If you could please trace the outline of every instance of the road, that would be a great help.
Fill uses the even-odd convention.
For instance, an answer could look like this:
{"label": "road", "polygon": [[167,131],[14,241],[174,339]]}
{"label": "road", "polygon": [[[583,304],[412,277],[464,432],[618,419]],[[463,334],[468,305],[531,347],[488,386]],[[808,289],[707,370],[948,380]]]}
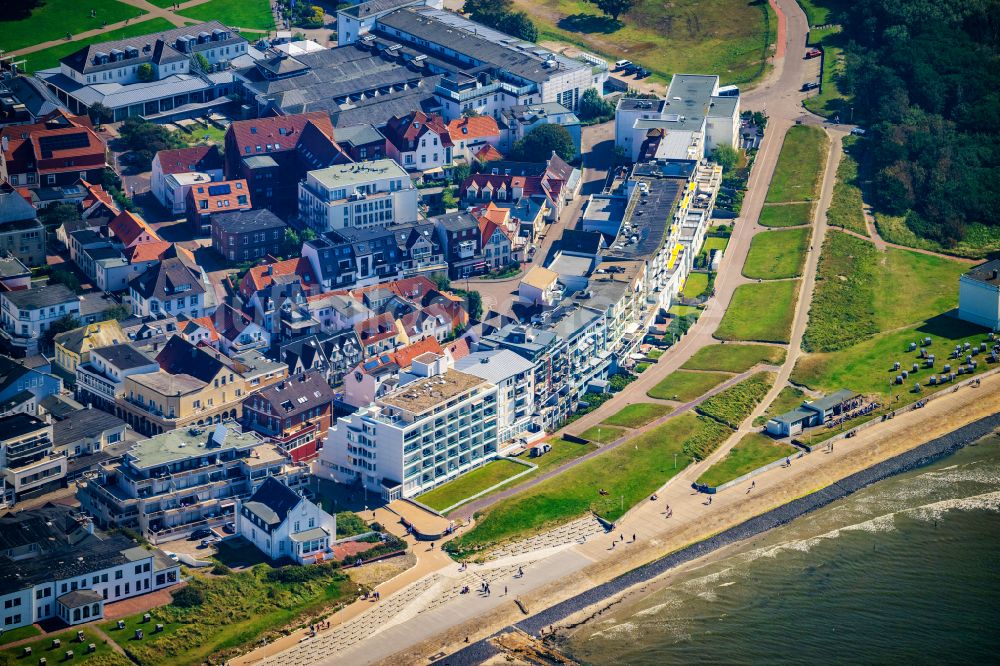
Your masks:
{"label": "road", "polygon": [[[447,565],[383,600],[384,607],[366,611],[349,619],[334,615],[334,629],[277,654],[267,649],[242,657],[241,663],[303,664],[308,663],[369,663],[385,659],[389,663],[417,663],[442,650],[451,651],[469,634],[480,638],[508,624],[517,614],[506,592],[529,601],[532,613],[547,607],[575,585],[591,586],[595,581],[580,574],[596,567],[617,567],[628,550],[611,551],[605,539],[587,539],[588,535],[603,533],[589,518],[584,519],[505,549],[506,556],[473,567],[473,586],[477,578],[492,580],[496,595],[453,596],[452,591],[470,577],[467,572],[456,572],[457,564]],[[788,19],[782,33],[787,38],[772,73],[760,87],[746,94],[744,108],[765,109],[771,119],[750,177],[742,218],[738,220],[716,282],[716,294],[697,323],[683,339],[620,394],[572,425],[576,432],[597,423],[627,404],[641,400],[647,390],[705,346],[719,344],[713,336],[737,287],[747,282],[740,272],[754,235],[762,229],[756,224],[786,131],[798,121],[820,124],[820,120],[802,111],[799,89],[806,73],[801,58],[806,36],[806,18],[794,0],[776,0]],[[701,496],[692,496],[685,484],[690,476],[703,469],[706,463],[684,472],[664,491],[676,505],[674,525],[688,524],[700,529],[706,524],[701,512],[717,510],[701,506]],[[621,529],[660,544],[667,525],[660,514],[651,521],[645,504],[624,516]],[[504,307],[517,284],[517,279],[474,285],[484,295],[484,309]],[[795,341],[802,338],[817,260],[810,256],[802,283],[803,294],[794,321]],[[547,235],[544,250],[535,254],[542,261],[561,229],[574,223],[584,196],[573,206],[568,208]],[[598,188],[604,179],[603,163],[587,155],[584,188]],[[586,131],[584,145],[609,148],[611,126],[603,126]],[[832,173],[827,172],[815,229],[821,234],[832,185]],[[787,377],[794,361],[787,361],[778,369],[779,377]],[[720,457],[736,440],[736,435],[715,454]],[[511,567],[524,567],[525,576],[512,576]],[[561,542],[550,535],[573,534]]]}

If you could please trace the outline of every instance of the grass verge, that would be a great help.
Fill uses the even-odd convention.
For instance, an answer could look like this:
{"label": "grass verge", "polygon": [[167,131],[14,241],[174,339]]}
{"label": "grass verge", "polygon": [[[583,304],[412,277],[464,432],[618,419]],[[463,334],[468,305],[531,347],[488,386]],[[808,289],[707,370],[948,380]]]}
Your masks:
{"label": "grass verge", "polygon": [[737,374],[748,370],[759,363],[779,364],[783,362],[786,353],[783,348],[767,345],[758,345],[727,344],[709,346],[701,348],[685,363],[680,367],[691,370],[705,370],[731,372]]}
{"label": "grass verge", "polygon": [[[72,0],[47,0],[34,10],[29,17],[15,21],[0,21],[0,44],[6,50],[15,50],[53,40],[64,39],[67,33],[73,35],[101,28],[106,25],[137,18],[146,12],[117,0],[91,0],[81,5]],[[112,38],[108,36],[103,36],[102,41]],[[92,11],[97,15],[91,16]]]}
{"label": "grass verge", "polygon": [[28,59],[24,70],[30,73],[59,66],[59,61],[86,46],[96,43],[153,33],[161,32],[176,27],[164,18],[152,18],[120,29],[104,33],[90,38],[71,41],[28,54],[24,58]]}
{"label": "grass verge", "polygon": [[[498,503],[481,516],[473,529],[447,545],[448,550],[461,557],[468,557],[515,537],[521,538],[572,520],[592,510],[609,521],[615,521],[637,502],[642,501],[695,459],[703,457],[720,444],[732,431],[716,421],[691,414],[683,414],[636,438]],[[602,488],[608,494],[601,496]]]}
{"label": "grass verge", "polygon": [[785,137],[776,167],[767,193],[766,202],[773,203],[810,201],[816,198],[830,140],[821,128],[807,125],[796,125],[789,129]]}
{"label": "grass verge", "polygon": [[[87,664],[93,666],[129,666],[130,662],[126,657],[113,650],[112,646],[90,628],[82,628],[84,635],[84,642],[77,641],[77,627],[67,631],[48,635],[44,638],[14,647],[0,650],[0,664],[8,665],[19,664],[38,664],[43,657],[48,663],[55,664],[67,663],[78,664]],[[95,645],[95,652],[87,653],[87,646],[91,643]],[[54,649],[51,642],[57,638],[60,642],[60,647]],[[31,656],[24,656],[24,647],[31,647]],[[65,653],[71,649],[74,653],[71,660],[65,657]],[[3,640],[7,640],[6,634]]]}
{"label": "grass verge", "polygon": [[734,429],[738,428],[765,396],[773,384],[775,377],[773,373],[761,372],[753,375],[709,398],[700,404],[697,409],[700,414],[710,417]]}
{"label": "grass verge", "polygon": [[691,272],[686,279],[682,293],[685,298],[698,298],[707,291],[709,283],[709,274],[706,272]]}
{"label": "grass verge", "polygon": [[784,343],[788,343],[799,289],[799,280],[784,281],[742,285],[737,288],[730,304],[715,334],[717,338],[728,341],[733,340]]}
{"label": "grass verge", "polygon": [[840,82],[844,75],[845,63],[844,48],[846,41],[839,26],[831,26],[826,28],[809,30],[809,47],[822,47],[823,52],[821,80],[821,87],[817,94],[806,97],[802,104],[809,110],[824,117],[839,116],[842,121],[851,120],[848,113],[846,95],[840,90]]}
{"label": "grass verge", "polygon": [[673,411],[672,406],[653,403],[633,403],[625,407],[617,413],[602,422],[607,425],[631,428],[640,427]]}
{"label": "grass verge", "polygon": [[768,280],[798,277],[802,275],[802,271],[811,237],[811,227],[798,228],[769,231],[756,234],[753,239],[742,272],[747,278]]}
{"label": "grass verge", "polygon": [[275,26],[269,0],[210,0],[209,2],[186,9],[182,11],[183,17],[201,21],[216,19],[233,28],[245,28],[261,30],[273,30]]}
{"label": "grass verge", "polygon": [[808,202],[768,205],[763,206],[759,221],[762,226],[769,227],[786,227],[810,224],[812,220],[813,203]]}
{"label": "grass verge", "polygon": [[693,400],[731,378],[731,374],[714,372],[694,372],[683,370],[677,370],[669,375],[646,393],[652,398],[685,402]]}
{"label": "grass verge", "polygon": [[478,493],[528,470],[524,465],[509,460],[497,459],[468,472],[417,497],[418,501],[435,510],[442,511]]}
{"label": "grass verge", "polygon": [[600,425],[594,426],[581,433],[579,436],[590,441],[604,444],[612,442],[621,437],[626,430],[623,428],[605,425]]}
{"label": "grass verge", "polygon": [[0,646],[35,636],[39,635],[41,632],[35,625],[29,624],[15,629],[5,630],[0,638]]}
{"label": "grass verge", "polygon": [[763,466],[796,453],[798,449],[786,443],[775,441],[765,435],[758,433],[750,433],[743,437],[728,453],[723,459],[715,463],[698,478],[697,483],[712,487],[717,487]]}
{"label": "grass verge", "polygon": [[830,205],[827,212],[827,221],[829,225],[846,229],[868,237],[869,235],[863,212],[863,203],[861,190],[858,181],[858,163],[852,155],[848,153],[846,149],[855,144],[857,137],[844,137],[843,141],[845,149],[840,162]]}

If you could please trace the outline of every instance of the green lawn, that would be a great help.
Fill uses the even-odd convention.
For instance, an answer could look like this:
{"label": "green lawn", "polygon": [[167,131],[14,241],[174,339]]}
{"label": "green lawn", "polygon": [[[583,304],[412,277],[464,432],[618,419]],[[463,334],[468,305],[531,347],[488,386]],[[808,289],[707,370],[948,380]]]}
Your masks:
{"label": "green lawn", "polygon": [[785,138],[766,198],[766,202],[773,203],[803,201],[811,201],[817,197],[821,177],[827,154],[829,139],[822,129],[816,126],[796,125],[789,129]]}
{"label": "green lawn", "polygon": [[0,645],[22,640],[42,633],[35,625],[30,624],[15,629],[5,630],[0,638]]}
{"label": "green lawn", "polygon": [[804,101],[804,105],[808,110],[825,117],[839,116],[840,121],[850,121],[851,117],[847,97],[840,89],[840,81],[844,74],[845,62],[844,50],[845,40],[838,26],[819,30],[811,30],[809,34],[809,47],[821,46],[823,50],[821,86],[817,94],[810,94]]}
{"label": "green lawn", "polygon": [[648,393],[649,397],[668,400],[675,400],[686,402],[696,399],[711,389],[731,378],[731,374],[712,372],[694,372],[683,370],[677,370],[669,375],[652,389]]}
{"label": "green lawn", "polygon": [[[44,658],[50,664],[70,663],[75,664],[91,664],[95,666],[129,666],[129,660],[112,649],[111,645],[107,643],[91,629],[84,627],[84,642],[77,641],[77,628],[43,638],[26,644],[0,651],[0,664],[18,664],[33,665],[39,663],[39,659]],[[71,662],[64,657],[66,650],[72,650],[74,654]],[[24,647],[32,647],[32,653],[30,657],[23,656]],[[61,641],[60,648],[52,648],[52,642],[55,638]],[[91,642],[96,646],[95,652],[87,653],[87,647]],[[3,640],[8,640],[6,635]]]}
{"label": "green lawn", "polygon": [[221,129],[209,124],[207,126],[200,123],[189,128],[190,132],[183,129],[174,133],[179,135],[186,144],[190,145],[216,145],[223,147],[226,130]]}
{"label": "green lawn", "polygon": [[[266,636],[273,640],[284,626],[307,621],[338,602],[351,602],[357,594],[357,586],[343,573],[329,565],[291,566],[274,569],[264,563],[244,572],[218,576],[194,575],[188,585],[194,591],[185,594],[200,602],[183,608],[175,603],[153,610],[151,623],[143,623],[141,614],[126,618],[126,630],[117,630],[115,621],[101,626],[140,666],[157,665],[184,666],[206,662],[221,663]],[[146,637],[141,641],[132,640],[135,628],[144,628]],[[164,623],[164,631],[153,635],[152,628],[157,623]]]}
{"label": "green lawn", "polygon": [[722,237],[716,236],[707,236],[704,241],[702,251],[706,256],[710,255],[711,251],[714,250],[724,251],[728,245],[731,236]]}
{"label": "green lawn", "polygon": [[915,248],[931,250],[957,256],[981,259],[1000,251],[1000,226],[989,226],[978,223],[967,224],[964,239],[952,247],[944,247],[940,243],[916,235],[908,226],[905,216],[892,216],[881,214],[875,214],[876,227],[881,237],[888,242]]}
{"label": "green lawn", "polygon": [[417,497],[416,500],[437,511],[443,511],[474,495],[530,469],[524,465],[509,460],[499,459],[490,462],[483,466],[468,472]]}
{"label": "green lawn", "polygon": [[148,20],[132,24],[124,28],[86,39],[76,40],[31,53],[25,56],[27,60],[26,71],[31,72],[57,67],[61,59],[88,45],[105,41],[165,31],[174,27],[170,22],[162,18],[153,18]]}
{"label": "green lawn", "polygon": [[759,221],[762,226],[771,227],[786,227],[810,224],[812,220],[812,212],[814,204],[806,202],[799,203],[767,205],[763,206]]}
{"label": "green lawn", "polygon": [[788,444],[775,441],[765,435],[758,433],[751,433],[744,436],[728,453],[724,458],[713,465],[700,476],[696,483],[712,487],[716,487],[775,461],[796,454],[799,450]]}
{"label": "green lawn", "polygon": [[[147,13],[117,0],[91,0],[79,6],[72,0],[47,0],[34,10],[29,18],[16,21],[0,21],[0,48],[7,50],[14,50],[57,39],[64,39],[67,33],[76,34],[100,28],[105,24],[112,24],[128,19],[134,19]],[[91,17],[91,10],[96,10],[96,17]]]}
{"label": "green lawn", "polygon": [[683,317],[691,315],[700,315],[701,311],[700,307],[696,306],[676,305],[672,305],[668,310],[668,314],[678,317]]}
{"label": "green lawn", "polygon": [[848,136],[844,140],[845,151],[842,156],[838,169],[830,206],[827,212],[827,221],[829,225],[844,228],[867,237],[869,234],[862,210],[863,203],[861,190],[858,181],[858,162],[847,150],[856,143],[857,137]]}
{"label": "green lawn", "polygon": [[718,339],[783,343],[788,343],[799,289],[799,280],[758,283],[742,285],[737,288],[730,304],[715,334]]}
{"label": "green lawn", "polygon": [[754,426],[761,426],[774,416],[786,413],[800,406],[806,398],[806,394],[801,390],[791,386],[787,386],[782,389],[774,400],[766,409],[763,415],[754,420]]}
{"label": "green lawn", "polygon": [[603,423],[612,426],[620,426],[628,428],[638,428],[673,411],[672,406],[653,403],[634,403],[627,406],[612,416],[604,420]]}
{"label": "green lawn", "polygon": [[615,521],[636,503],[644,501],[664,483],[687,466],[696,457],[704,457],[731,434],[731,430],[712,420],[689,414],[683,414],[640,436],[498,503],[477,518],[477,524],[471,531],[446,546],[459,557],[467,557],[509,539],[523,537],[570,521],[592,510],[611,522]]}
{"label": "green lawn", "polygon": [[750,249],[742,271],[747,278],[768,280],[797,277],[801,276],[811,236],[811,227],[801,227],[763,232],[755,235],[752,240]]}
{"label": "green lawn", "polygon": [[708,288],[709,280],[709,274],[706,272],[691,272],[686,279],[682,293],[685,298],[697,298],[704,294]]}
{"label": "green lawn", "polygon": [[146,0],[152,4],[161,8],[168,8],[179,1],[182,5],[185,0]]}
{"label": "green lawn", "polygon": [[698,350],[681,368],[693,370],[709,370],[739,373],[748,370],[759,363],[780,364],[785,360],[785,350],[779,347],[768,345],[734,344],[721,344],[708,346]]}
{"label": "green lawn", "polygon": [[[910,377],[902,386],[895,386],[892,390],[894,396],[901,396],[894,406],[910,403],[920,397],[908,391],[916,381],[926,388],[929,375],[940,373],[944,363],[951,363],[954,372],[959,362],[946,359],[954,344],[968,342],[978,344],[987,338],[984,329],[943,314],[926,322],[897,331],[881,334],[847,348],[833,352],[808,354],[800,358],[791,376],[792,381],[815,390],[830,392],[842,388],[886,396],[890,382],[897,373],[891,370],[893,363],[899,361],[905,370],[919,361],[918,352],[907,352],[907,345],[927,337],[932,337],[931,352],[937,355],[937,367],[933,369],[921,369]],[[979,373],[989,367],[980,355]]]}
{"label": "green lawn", "polygon": [[[515,457],[536,464],[538,468],[536,474],[559,466],[570,460],[580,457],[596,449],[596,444],[581,444],[565,440],[561,438],[547,440],[545,441],[552,447],[549,452],[540,457],[534,458],[529,457],[529,453],[525,452]],[[525,479],[530,479],[532,475],[528,475]]]}
{"label": "green lawn", "polygon": [[581,433],[579,436],[590,441],[604,444],[612,442],[621,437],[626,430],[622,428],[604,425],[603,424],[592,427]]}
{"label": "green lawn", "polygon": [[261,30],[273,30],[275,26],[269,0],[210,0],[209,2],[186,9],[180,13],[185,17],[200,21],[217,20],[233,28],[245,28]]}
{"label": "green lawn", "polygon": [[891,248],[886,251],[884,261],[879,266],[879,279],[875,294],[875,319],[879,330],[886,331],[905,325],[926,320],[957,307],[957,288],[959,277],[968,269],[968,265],[954,260]]}
{"label": "green lawn", "polygon": [[658,360],[666,352],[661,349],[652,349],[646,353],[646,357],[654,360]]}
{"label": "green lawn", "polygon": [[773,384],[775,377],[773,373],[759,372],[707,399],[698,406],[697,411],[722,423],[736,430],[763,399]]}
{"label": "green lawn", "polygon": [[557,41],[573,43],[604,56],[610,61],[627,58],[652,70],[658,79],[668,79],[671,73],[690,72],[712,72],[720,74],[723,83],[745,83],[759,79],[766,69],[765,60],[777,27],[777,19],[767,3],[749,3],[742,0],[679,0],[669,3],[647,0],[640,2],[617,23],[601,14],[597,7],[582,0],[545,0],[538,2],[518,0],[514,8],[528,12],[539,30],[538,42]]}
{"label": "green lawn", "polygon": [[805,13],[810,26],[819,26],[838,22],[840,10],[848,4],[849,0],[799,0],[799,4]]}

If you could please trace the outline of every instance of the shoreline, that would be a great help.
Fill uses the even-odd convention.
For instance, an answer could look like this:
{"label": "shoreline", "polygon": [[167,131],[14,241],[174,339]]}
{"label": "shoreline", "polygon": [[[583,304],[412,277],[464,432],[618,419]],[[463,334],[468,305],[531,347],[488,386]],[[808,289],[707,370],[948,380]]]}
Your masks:
{"label": "shoreline", "polygon": [[659,578],[703,557],[781,526],[880,481],[934,462],[1000,429],[1000,412],[981,418],[906,451],[872,465],[824,487],[753,517],[704,539],[681,548],[659,559],[638,567],[571,597],[519,622],[507,626],[494,634],[441,659],[441,663],[457,666],[478,664],[503,655],[502,651],[491,643],[491,639],[511,631],[521,631],[537,638],[546,627],[562,624],[575,615],[588,612],[586,616],[562,629],[573,629],[599,615],[610,606],[619,604],[639,586],[654,583]]}

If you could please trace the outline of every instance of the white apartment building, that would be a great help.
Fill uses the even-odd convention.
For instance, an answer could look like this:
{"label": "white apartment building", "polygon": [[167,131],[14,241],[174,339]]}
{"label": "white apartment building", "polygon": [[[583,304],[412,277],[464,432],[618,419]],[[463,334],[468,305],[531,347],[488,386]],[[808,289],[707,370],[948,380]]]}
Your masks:
{"label": "white apartment building", "polygon": [[186,537],[194,529],[216,525],[233,520],[236,500],[250,496],[268,477],[275,477],[294,489],[302,489],[307,481],[308,469],[305,465],[292,462],[278,446],[265,443],[253,432],[244,432],[235,421],[227,421],[209,430],[193,427],[169,431],[137,443],[126,452],[120,462],[100,467],[98,477],[81,484],[77,492],[82,508],[102,526],[128,527],[141,532],[153,543],[162,543]]}
{"label": "white apartment building", "polygon": [[54,618],[71,626],[103,619],[105,604],[158,590],[175,584],[180,581],[179,566],[161,551],[137,546],[125,536],[96,534],[91,521],[70,508],[51,505],[39,509],[6,515],[0,519],[0,624],[6,630]]}
{"label": "white apartment building", "polygon": [[24,494],[51,489],[60,483],[66,474],[68,461],[65,454],[54,452],[53,425],[29,414],[17,413],[0,419],[0,506],[13,506]]}
{"label": "white apartment building", "polygon": [[505,349],[493,351],[479,351],[471,353],[455,362],[455,370],[479,377],[497,386],[498,422],[498,436],[499,450],[501,454],[520,445],[518,439],[528,432],[534,411],[534,364],[512,351]]}
{"label": "white apartment building", "polygon": [[91,349],[89,356],[89,361],[76,365],[76,397],[83,404],[88,404],[113,413],[120,414],[116,409],[116,402],[124,398],[125,392],[125,378],[131,375],[150,373],[156,373],[160,368],[156,360],[128,344],[121,344]]}
{"label": "white apartment building", "polygon": [[24,351],[26,355],[33,355],[38,353],[40,339],[48,328],[61,318],[68,316],[79,317],[80,311],[80,301],[74,292],[61,283],[35,288],[2,293],[0,299],[2,318],[0,322],[0,332],[15,349]]}
{"label": "white apartment building", "polygon": [[336,538],[336,518],[274,478],[269,476],[248,500],[236,504],[236,533],[245,538],[272,560],[288,558],[299,564],[304,564],[322,561]]}
{"label": "white apartment building", "polygon": [[480,377],[448,369],[446,357],[433,355],[433,359],[414,359],[411,372],[422,377],[377,400],[373,404],[337,421],[330,429],[325,445],[313,467],[314,475],[348,484],[361,481],[367,489],[389,500],[415,496],[484,464],[498,455],[498,408],[497,387]]}
{"label": "white apartment building", "polygon": [[392,159],[382,159],[369,162],[341,165],[308,172],[304,181],[299,184],[299,215],[311,227],[319,233],[348,228],[379,228],[391,224],[417,221],[418,193],[406,171]]}

